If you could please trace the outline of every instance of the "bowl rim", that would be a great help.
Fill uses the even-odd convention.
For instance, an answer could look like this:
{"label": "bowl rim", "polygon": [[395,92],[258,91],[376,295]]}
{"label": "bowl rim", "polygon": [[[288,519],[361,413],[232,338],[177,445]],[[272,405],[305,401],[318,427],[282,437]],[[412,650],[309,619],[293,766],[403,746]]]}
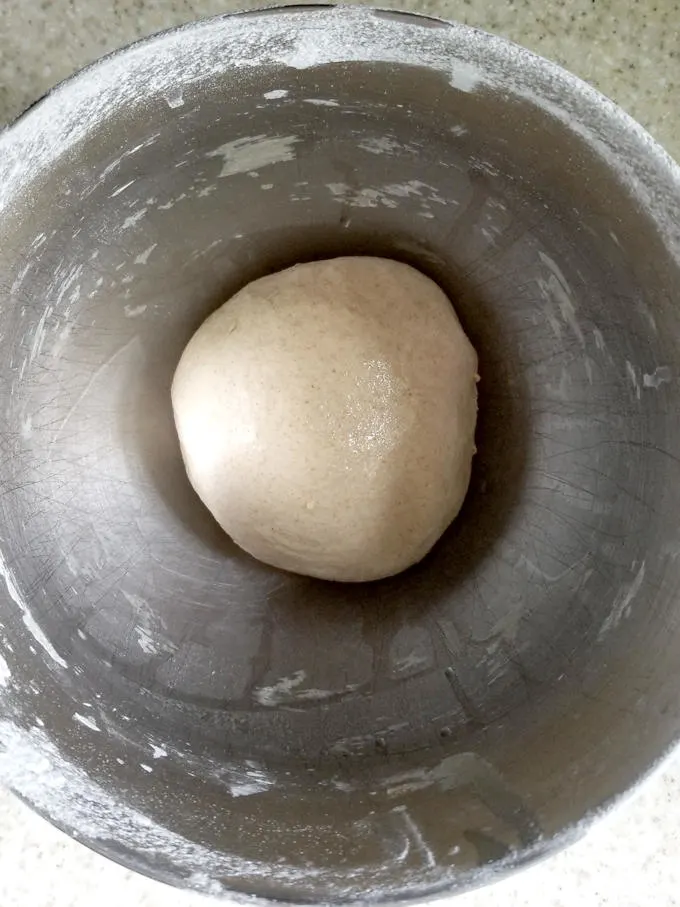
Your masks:
{"label": "bowl rim", "polygon": [[[48,104],[130,54],[176,38],[221,24],[230,25],[239,21],[295,14],[308,18],[320,14],[333,14],[347,20],[348,24],[381,16],[405,26],[435,25],[450,38],[457,36],[470,46],[477,40],[490,55],[508,58],[514,55],[522,65],[514,67],[532,69],[547,80],[552,79],[564,89],[565,96],[584,103],[585,123],[571,118],[567,121],[599,154],[611,156],[610,166],[642,190],[641,202],[646,204],[675,260],[680,264],[680,165],[648,131],[616,102],[562,66],[511,40],[474,26],[432,15],[371,5],[314,2],[310,3],[266,3],[257,8],[236,10],[198,18],[136,39],[97,58],[56,83],[0,129],[0,214],[5,210],[13,181],[23,174],[30,149],[30,136],[22,135],[26,127]],[[606,136],[598,135],[597,118],[602,117],[602,130],[618,131],[630,140],[624,155],[618,146],[606,146]],[[530,99],[548,114],[565,120],[560,104],[534,93]],[[658,193],[658,182],[667,183],[676,193]],[[53,158],[57,156],[54,149],[47,149]]]}
{"label": "bowl rim", "polygon": [[[514,42],[480,29],[430,15],[379,7],[318,3],[263,6],[257,9],[240,10],[205,17],[144,36],[98,58],[54,85],[0,130],[0,213],[11,207],[14,197],[21,194],[24,182],[32,180],[24,163],[29,157],[33,131],[54,100],[67,95],[72,89],[96,76],[114,62],[124,60],[134,49],[147,48],[193,32],[246,18],[255,22],[263,16],[297,14],[308,18],[317,15],[336,15],[347,23],[367,21],[382,13],[401,26],[431,23],[441,26],[440,33],[472,40],[501,59],[518,58],[514,66],[528,63],[546,79],[554,82],[566,95],[582,103],[586,121],[571,122],[583,139],[620,164],[622,177],[628,176],[649,199],[648,208],[662,236],[665,245],[680,267],[680,167],[644,128],[613,101],[564,68]],[[450,881],[418,891],[371,896],[369,901],[389,906],[438,899],[474,889],[503,878],[557,852],[581,838],[597,818],[634,794],[647,779],[660,771],[676,749],[674,744],[637,775],[631,787],[595,805],[579,822],[484,869],[483,878],[478,870],[461,872],[454,887]],[[119,854],[112,845],[93,835],[77,835],[77,840],[95,852],[157,880],[209,894],[216,894],[213,880],[193,881],[179,874],[171,877],[147,864],[140,868]],[[51,810],[49,797],[32,786],[30,795],[10,778],[7,785],[26,805],[72,837],[75,829]],[[234,901],[267,907],[297,903],[291,900],[250,895],[223,887],[218,896]],[[25,705],[0,690],[0,717],[11,722],[31,717]],[[532,98],[548,115],[561,116],[560,99],[541,98],[540,91]],[[628,140],[629,160],[618,147],[606,146],[606,133],[619,133]],[[17,610],[9,590],[0,594],[7,610]],[[53,148],[42,149],[47,165],[58,157]],[[334,902],[358,907],[367,901],[353,898]],[[0,655],[6,642],[0,635]],[[674,190],[664,195],[664,187]],[[0,780],[5,780],[0,764]]]}

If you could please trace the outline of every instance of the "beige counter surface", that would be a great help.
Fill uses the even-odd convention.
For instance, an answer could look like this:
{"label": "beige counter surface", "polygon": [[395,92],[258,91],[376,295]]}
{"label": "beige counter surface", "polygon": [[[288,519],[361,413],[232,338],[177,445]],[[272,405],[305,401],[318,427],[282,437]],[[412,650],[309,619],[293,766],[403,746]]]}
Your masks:
{"label": "beige counter surface", "polygon": [[[504,35],[565,66],[613,98],[647,128],[676,159],[680,159],[680,0],[572,0],[568,3],[546,0],[409,0],[398,2],[381,1],[378,5],[420,11],[457,20]],[[562,907],[606,905],[613,907],[669,907],[680,903],[680,758],[675,759],[627,803],[568,851],[495,886],[454,900],[457,907]],[[7,123],[53,84],[99,56],[140,36],[202,16],[262,4],[246,0],[55,0],[2,0],[0,7],[0,124]],[[94,854],[59,833],[8,794],[0,791],[0,903],[5,907],[145,907],[195,907],[212,902],[136,876]]]}

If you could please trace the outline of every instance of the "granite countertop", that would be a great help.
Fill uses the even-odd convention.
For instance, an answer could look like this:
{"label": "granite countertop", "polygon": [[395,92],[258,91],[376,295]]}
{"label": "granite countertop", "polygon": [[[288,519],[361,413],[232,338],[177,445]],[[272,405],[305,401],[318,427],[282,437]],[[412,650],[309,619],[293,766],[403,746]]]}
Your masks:
{"label": "granite countertop", "polygon": [[[613,98],[647,128],[676,159],[680,159],[680,0],[632,0],[624,6],[609,0],[443,0],[380,0],[377,5],[414,10],[457,20],[504,35],[565,66]],[[624,907],[670,907],[680,902],[680,757],[675,758],[628,802],[567,851],[496,886],[455,899],[456,907],[488,907],[500,901],[506,907],[571,907],[575,903]],[[2,0],[0,7],[0,125],[8,122],[54,83],[99,56],[138,37],[205,15],[264,4],[264,0],[39,0]],[[211,901],[136,876],[94,854],[51,827],[8,794],[0,791],[0,903],[5,907],[89,907],[94,896],[99,907],[124,903],[130,907],[198,907]]]}

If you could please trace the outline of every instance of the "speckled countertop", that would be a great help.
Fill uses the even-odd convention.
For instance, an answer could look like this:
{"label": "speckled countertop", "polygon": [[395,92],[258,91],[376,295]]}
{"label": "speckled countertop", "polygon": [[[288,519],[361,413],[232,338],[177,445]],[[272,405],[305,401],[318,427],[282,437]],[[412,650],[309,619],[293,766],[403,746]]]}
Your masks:
{"label": "speckled countertop", "polygon": [[[570,0],[382,0],[374,5],[414,10],[457,20],[504,35],[565,66],[603,91],[639,120],[676,159],[680,159],[680,0]],[[670,907],[680,902],[680,756],[676,758],[634,797],[571,849],[511,879],[454,900],[457,907],[571,907],[576,903],[622,907]],[[140,36],[202,16],[264,4],[243,0],[0,0],[0,125],[8,122],[54,83],[89,61]],[[0,791],[0,903],[5,907],[89,907],[95,898],[98,907],[198,907],[211,901],[171,889],[132,874],[94,854],[62,835],[9,795]]]}

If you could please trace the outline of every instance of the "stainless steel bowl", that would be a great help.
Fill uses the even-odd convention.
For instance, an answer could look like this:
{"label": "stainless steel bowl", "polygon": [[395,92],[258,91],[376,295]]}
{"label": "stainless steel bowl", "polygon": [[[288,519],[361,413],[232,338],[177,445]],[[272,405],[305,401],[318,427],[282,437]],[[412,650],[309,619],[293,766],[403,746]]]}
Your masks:
{"label": "stainless steel bowl", "polygon": [[[478,884],[563,845],[656,764],[680,731],[680,211],[680,172],[646,134],[613,104],[563,71],[507,42],[461,26],[387,11],[295,7],[213,19],[150,39],[104,60],[57,88],[0,137],[1,440],[0,777],[39,812],[96,850],[156,878],[200,890],[298,902],[350,903],[432,897]],[[464,512],[425,562],[391,581],[348,587],[290,576],[255,562],[230,544],[193,494],[183,470],[170,409],[170,379],[185,341],[210,311],[250,279],[301,260],[351,253],[393,256],[422,268],[448,291],[481,358],[479,456]]]}

